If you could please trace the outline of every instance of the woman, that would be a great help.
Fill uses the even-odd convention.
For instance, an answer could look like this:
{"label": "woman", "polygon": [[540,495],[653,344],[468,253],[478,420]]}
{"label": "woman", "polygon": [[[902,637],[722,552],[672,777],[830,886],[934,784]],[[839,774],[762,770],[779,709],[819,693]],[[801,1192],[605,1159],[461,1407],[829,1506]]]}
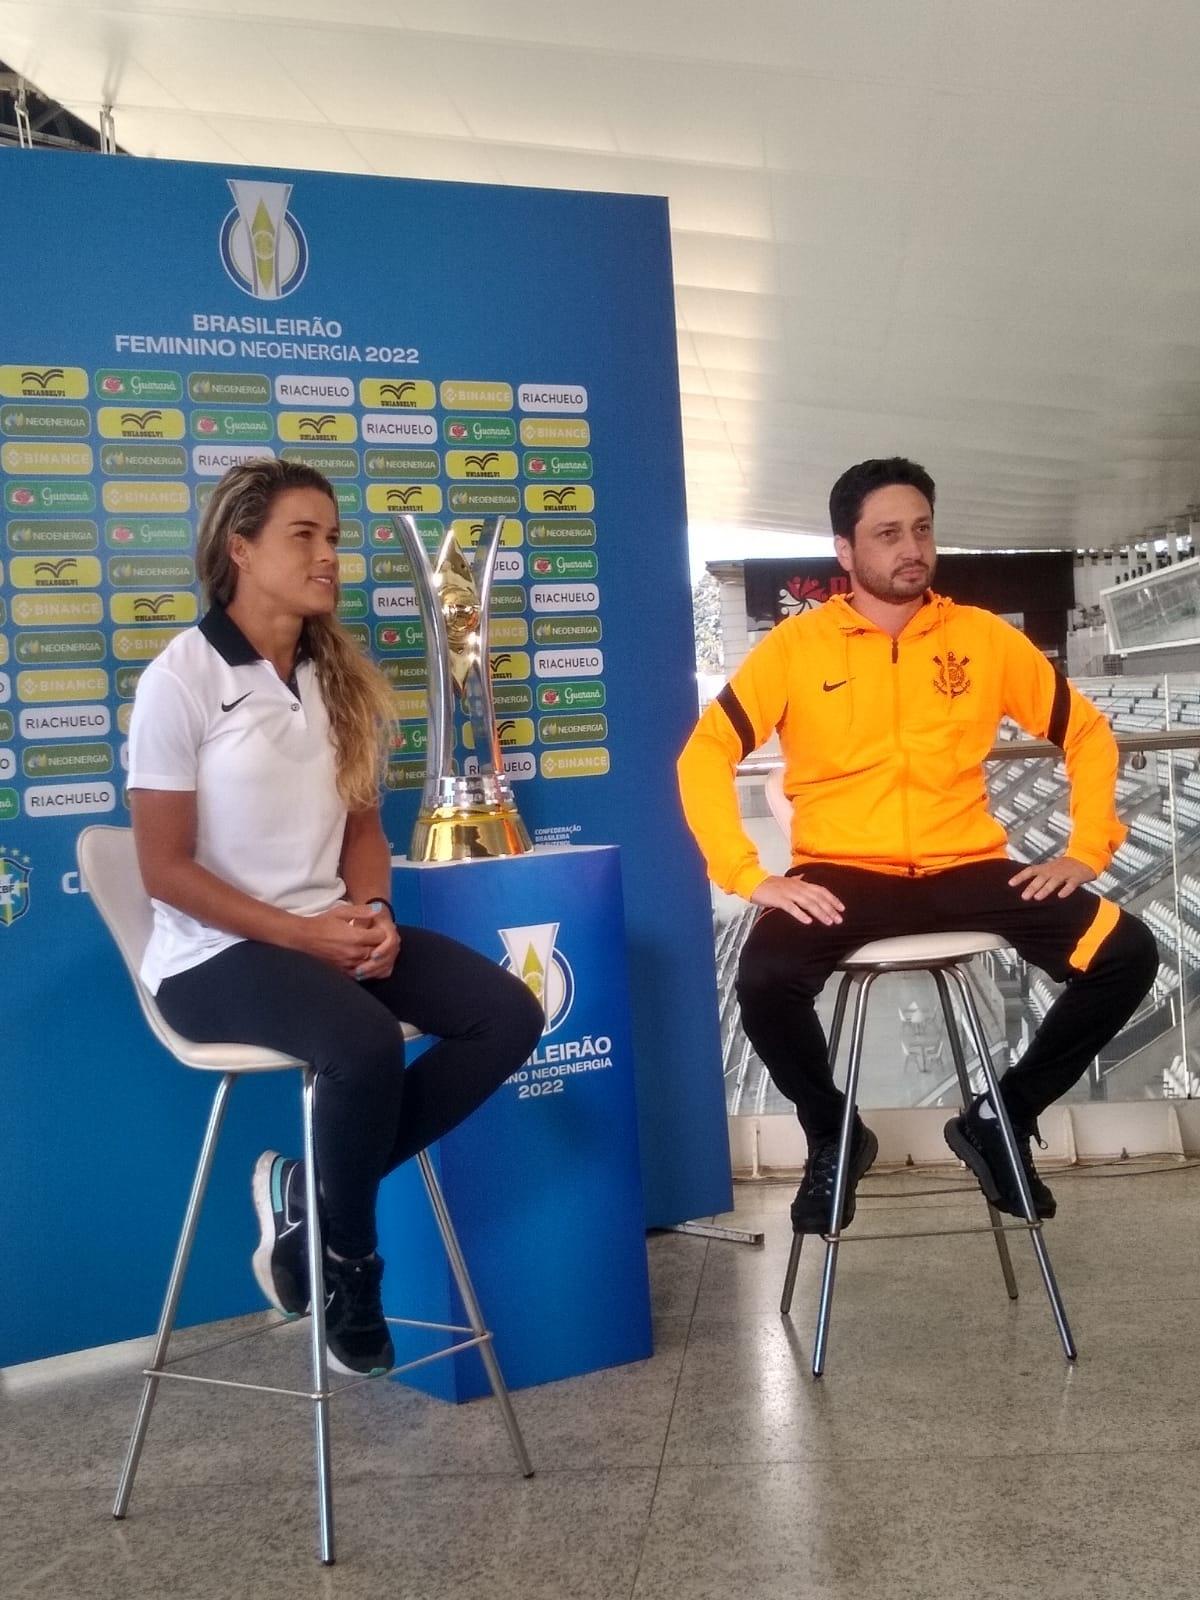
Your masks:
{"label": "woman", "polygon": [[[231,469],[216,487],[201,520],[196,561],[209,608],[199,625],[178,635],[142,675],[130,728],[130,804],[142,878],[155,907],[155,924],[141,972],[168,1023],[189,1040],[263,1045],[306,1060],[316,1069],[315,1138],[321,1188],[329,1354],[333,1367],[354,1375],[383,1372],[394,1362],[379,1293],[383,1264],[376,1252],[375,1196],[384,1175],[454,1127],[486,1099],[533,1050],[545,1020],[526,987],[489,960],[434,932],[395,925],[389,904],[390,852],[378,810],[383,743],[391,714],[389,687],[336,621],[339,524],[334,490],[320,473],[299,463],[262,458]],[[267,1151],[256,1164],[252,1191],[262,1233],[253,1268],[267,1299],[288,1314],[308,1306],[302,1163]],[[440,1039],[407,1071],[398,1018]]]}

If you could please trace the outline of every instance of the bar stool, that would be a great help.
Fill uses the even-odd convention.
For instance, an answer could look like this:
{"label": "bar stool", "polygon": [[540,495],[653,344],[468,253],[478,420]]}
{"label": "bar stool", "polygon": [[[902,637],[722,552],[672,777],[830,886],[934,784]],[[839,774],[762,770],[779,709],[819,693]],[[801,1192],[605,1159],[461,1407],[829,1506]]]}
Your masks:
{"label": "bar stool", "polygon": [[[328,1400],[370,1378],[352,1379],[331,1388],[329,1381],[324,1313],[323,1255],[319,1229],[313,1115],[315,1072],[310,1064],[272,1050],[236,1044],[198,1044],[181,1037],[168,1026],[138,974],[153,922],[153,909],[141,883],[131,829],[95,826],[83,830],[76,841],[81,883],[93,899],[129,971],[143,1016],[159,1041],[183,1066],[221,1074],[212,1105],[159,1319],[154,1346],[113,1509],[114,1519],[125,1518],[160,1381],[168,1379],[291,1396],[311,1402],[314,1409],[320,1560],[330,1566],[335,1558]],[[241,1076],[289,1069],[301,1071],[310,1308],[311,1390],[294,1390],[169,1370],[167,1355],[196,1229],[232,1087]],[[417,1157],[426,1192],[470,1326],[387,1318],[390,1323],[462,1336],[434,1353],[391,1369],[394,1375],[477,1346],[523,1477],[533,1476],[532,1467],[510,1399],[437,1176],[426,1152]],[[282,1318],[255,1332],[266,1332],[297,1319]],[[402,1025],[405,1039],[421,1037],[416,1029]]]}
{"label": "bar stool", "polygon": [[[1023,1220],[1007,1224],[987,1201],[988,1225],[892,1234],[854,1234],[848,1242],[984,1232],[993,1233],[1008,1298],[1019,1297],[1005,1235],[1012,1230],[1029,1234],[1065,1357],[1074,1362],[1077,1350],[1028,1185],[978,1009],[966,977],[966,966],[974,955],[1007,947],[1007,941],[995,934],[966,932],[954,934],[921,934],[870,942],[849,953],[837,966],[840,976],[829,1040],[829,1062],[835,1067],[851,990],[855,997],[848,1058],[844,1113],[840,1130],[834,1191],[828,1232],[822,1234],[826,1249],[812,1362],[813,1378],[824,1375],[839,1247],[845,1237],[840,1223],[847,1186],[848,1159],[853,1135],[868,998],[877,979],[887,972],[926,972],[935,981],[964,1107],[973,1100],[960,1031],[951,1003],[950,984],[956,989],[990,1100],[996,1111],[1005,1149],[1021,1201]],[[783,790],[782,773],[775,769],[767,778],[766,793],[771,812],[785,833],[790,834],[791,807]],[[789,1315],[805,1235],[793,1234],[780,1305],[781,1315]]]}

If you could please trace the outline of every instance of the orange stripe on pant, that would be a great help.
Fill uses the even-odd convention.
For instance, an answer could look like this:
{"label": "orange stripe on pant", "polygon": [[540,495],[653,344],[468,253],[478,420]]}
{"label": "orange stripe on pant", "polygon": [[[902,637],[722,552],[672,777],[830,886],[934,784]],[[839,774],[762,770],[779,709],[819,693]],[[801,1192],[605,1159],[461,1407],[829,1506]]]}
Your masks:
{"label": "orange stripe on pant", "polygon": [[1098,899],[1096,913],[1091,923],[1068,957],[1069,964],[1080,971],[1086,971],[1103,941],[1117,924],[1120,914],[1118,907],[1113,903],[1104,899]]}

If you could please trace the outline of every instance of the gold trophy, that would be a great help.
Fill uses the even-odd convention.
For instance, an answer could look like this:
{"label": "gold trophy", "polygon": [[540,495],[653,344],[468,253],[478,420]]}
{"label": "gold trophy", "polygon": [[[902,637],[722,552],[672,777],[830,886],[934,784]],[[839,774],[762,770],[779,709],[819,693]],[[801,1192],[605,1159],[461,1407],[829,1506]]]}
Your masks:
{"label": "gold trophy", "polygon": [[[517,810],[503,760],[494,711],[488,642],[489,604],[495,563],[505,519],[496,516],[480,541],[473,566],[466,560],[451,530],[446,532],[431,567],[413,514],[403,512],[393,518],[409,561],[425,633],[428,670],[428,731],[425,775],[420,806],[409,849],[410,860],[430,862],[520,855],[532,849],[531,840]],[[460,775],[455,760],[455,698],[460,699],[472,729],[477,771]]]}

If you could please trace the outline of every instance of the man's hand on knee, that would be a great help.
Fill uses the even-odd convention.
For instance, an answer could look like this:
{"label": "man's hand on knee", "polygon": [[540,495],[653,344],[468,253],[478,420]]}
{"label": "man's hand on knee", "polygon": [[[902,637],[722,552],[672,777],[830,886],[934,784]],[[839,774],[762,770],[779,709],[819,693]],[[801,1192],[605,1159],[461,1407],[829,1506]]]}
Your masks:
{"label": "man's hand on knee", "polygon": [[771,876],[762,881],[749,897],[752,903],[765,907],[781,909],[806,925],[816,922],[831,926],[842,923],[843,903],[830,891],[818,884],[807,882],[800,876]]}
{"label": "man's hand on knee", "polygon": [[1057,897],[1066,898],[1080,886],[1096,878],[1096,872],[1084,863],[1065,855],[1046,862],[1026,867],[1009,880],[1009,886],[1025,885],[1022,895],[1023,900],[1042,900],[1057,892]]}

